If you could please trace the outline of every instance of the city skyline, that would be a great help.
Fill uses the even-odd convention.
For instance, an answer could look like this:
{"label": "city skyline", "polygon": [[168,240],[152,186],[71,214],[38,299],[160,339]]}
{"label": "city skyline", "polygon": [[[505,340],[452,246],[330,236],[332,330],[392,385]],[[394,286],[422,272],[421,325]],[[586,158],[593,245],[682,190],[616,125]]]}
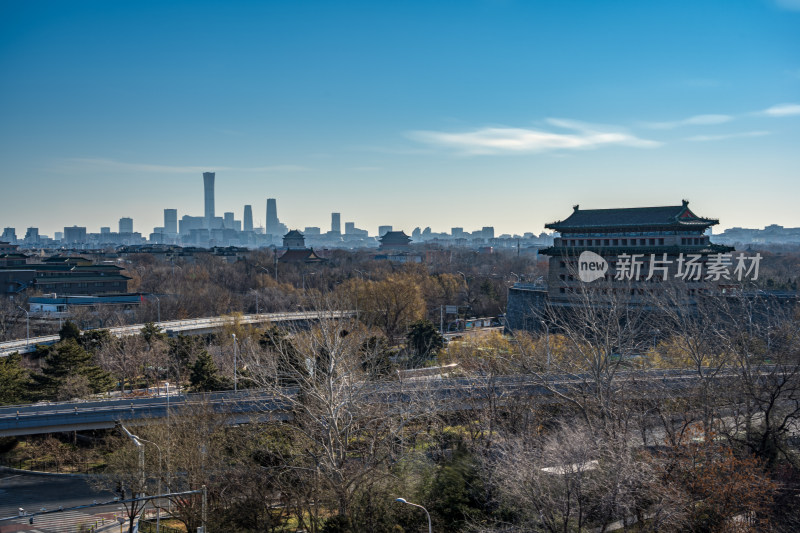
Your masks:
{"label": "city skyline", "polygon": [[[292,229],[302,231],[309,229],[321,230],[324,235],[325,231],[348,233],[341,229],[341,212],[328,212],[329,223],[315,226],[303,222],[289,227],[277,218],[277,198],[267,198],[262,201],[266,209],[265,221],[255,221],[252,214],[253,202],[240,206],[241,212],[224,210],[224,216],[214,216],[217,209],[215,198],[216,192],[214,172],[203,172],[203,205],[197,208],[195,212],[182,213],[176,208],[163,208],[161,223],[149,228],[136,227],[136,220],[151,217],[124,216],[115,221],[105,221],[98,228],[77,224],[66,225],[57,228],[51,233],[38,226],[17,227],[6,224],[2,227],[16,230],[18,239],[22,239],[26,229],[37,229],[37,233],[51,238],[73,228],[83,229],[88,233],[108,233],[113,228],[118,226],[118,233],[139,233],[146,239],[150,233],[178,234],[178,223],[183,218],[194,219],[199,222],[199,227],[207,228],[211,225],[210,220],[216,219],[221,227],[233,227],[234,221],[238,226],[237,231],[253,231],[272,235],[279,238]],[[389,224],[379,224],[376,232],[366,230],[370,236],[379,237],[383,234],[380,228],[394,229],[408,233],[424,229],[439,233],[455,235],[455,229],[463,234],[465,227],[451,225],[445,228],[434,228],[418,223],[411,228],[399,228]],[[531,233],[535,235],[552,233],[543,226],[540,231],[528,230],[502,233],[507,235],[518,236]],[[718,224],[715,234],[728,229],[764,229]],[[466,232],[485,230],[488,226],[478,227],[467,227]],[[356,231],[363,231],[356,222],[348,221],[347,225],[355,228]],[[767,229],[775,223],[763,225]],[[270,225],[278,231],[269,231]],[[620,206],[624,208],[637,206]],[[554,218],[550,223],[558,221]]]}
{"label": "city skyline", "polygon": [[116,227],[120,217],[133,217],[134,230],[144,234],[163,224],[163,209],[203,217],[203,192],[197,182],[202,172],[216,172],[216,213],[232,212],[242,220],[244,205],[252,205],[254,226],[266,226],[264,200],[274,198],[280,202],[281,221],[290,228],[328,227],[332,211],[372,233],[380,224],[406,230],[429,226],[436,232],[494,226],[497,234],[538,233],[575,203],[590,209],[675,204],[684,199],[721,222],[715,232],[731,227],[800,226],[795,200],[800,194],[800,4],[790,0],[764,0],[739,5],[726,2],[660,3],[550,3],[479,1],[457,4],[411,2],[393,6],[357,2],[296,4],[262,3],[52,3],[4,2],[0,35],[0,154],[4,163],[0,225],[16,227],[19,235],[30,225],[51,236],[65,226]]}

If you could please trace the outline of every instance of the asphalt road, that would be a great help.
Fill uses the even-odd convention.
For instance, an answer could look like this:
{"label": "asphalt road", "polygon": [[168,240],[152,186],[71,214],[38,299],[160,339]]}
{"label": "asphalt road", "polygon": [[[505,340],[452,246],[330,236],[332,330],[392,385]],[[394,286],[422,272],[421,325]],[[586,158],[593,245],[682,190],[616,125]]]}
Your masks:
{"label": "asphalt road", "polygon": [[[78,477],[32,475],[5,471],[0,471],[0,518],[17,516],[20,507],[29,512],[36,512],[44,508],[49,510],[61,507],[65,508],[112,500],[114,493],[94,489],[87,479]],[[106,526],[101,531],[118,531],[119,526],[114,522],[113,515],[121,507],[120,503],[88,510],[57,513],[35,517],[34,525],[30,525],[27,519],[8,521],[0,521],[0,533],[15,533],[21,531],[33,533],[75,533],[81,525],[92,525],[105,519]]]}

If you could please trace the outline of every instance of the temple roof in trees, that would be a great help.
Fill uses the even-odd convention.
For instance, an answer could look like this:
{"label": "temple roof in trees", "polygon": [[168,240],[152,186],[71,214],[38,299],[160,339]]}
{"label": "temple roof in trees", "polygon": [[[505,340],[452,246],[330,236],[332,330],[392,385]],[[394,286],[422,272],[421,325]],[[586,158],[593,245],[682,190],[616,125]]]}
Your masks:
{"label": "temple roof in trees", "polygon": [[389,231],[380,238],[380,242],[382,247],[393,246],[406,246],[411,242],[411,238],[402,231]]}
{"label": "temple roof in trees", "polygon": [[581,232],[591,230],[611,231],[615,230],[630,231],[637,229],[687,229],[702,230],[710,226],[718,224],[719,220],[700,217],[696,216],[688,207],[688,201],[684,200],[681,205],[671,206],[606,209],[581,209],[576,205],[572,214],[566,220],[546,224],[545,227],[562,233],[567,232]]}
{"label": "temple roof in trees", "polygon": [[277,261],[285,263],[290,262],[317,263],[326,261],[326,259],[319,256],[311,249],[289,249]]}

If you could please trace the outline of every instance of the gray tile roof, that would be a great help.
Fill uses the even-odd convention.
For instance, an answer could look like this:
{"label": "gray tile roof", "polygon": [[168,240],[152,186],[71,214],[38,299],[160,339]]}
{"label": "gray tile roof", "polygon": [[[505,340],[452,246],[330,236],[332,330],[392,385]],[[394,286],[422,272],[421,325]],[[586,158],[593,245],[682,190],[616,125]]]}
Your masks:
{"label": "gray tile roof", "polygon": [[700,228],[717,224],[719,220],[698,217],[689,210],[687,201],[681,205],[671,206],[605,209],[579,209],[579,206],[574,206],[574,211],[568,218],[562,221],[546,224],[544,227],[558,231],[591,228],[660,227],[677,227]]}

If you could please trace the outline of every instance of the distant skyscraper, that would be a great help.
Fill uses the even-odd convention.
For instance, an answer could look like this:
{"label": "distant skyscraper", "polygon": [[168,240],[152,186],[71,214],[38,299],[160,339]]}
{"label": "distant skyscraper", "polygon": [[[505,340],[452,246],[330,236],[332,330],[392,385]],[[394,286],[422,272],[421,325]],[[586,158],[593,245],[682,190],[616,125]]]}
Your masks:
{"label": "distant skyscraper", "polygon": [[345,233],[346,235],[353,234],[354,232],[355,226],[354,222],[345,222]]}
{"label": "distant skyscraper", "polygon": [[280,231],[279,224],[279,220],[277,214],[276,200],[272,198],[267,199],[266,216],[266,232],[269,234],[278,234]]}
{"label": "distant skyscraper", "polygon": [[341,233],[341,220],[340,213],[335,212],[331,214],[331,232],[336,233]]}
{"label": "distant skyscraper", "polygon": [[133,233],[133,222],[132,218],[127,217],[119,218],[119,234],[129,233],[127,234]]}
{"label": "distant skyscraper", "polygon": [[244,205],[243,226],[243,230],[248,232],[253,231],[253,227],[252,206],[250,205]]}
{"label": "distant skyscraper", "polygon": [[197,230],[204,229],[205,222],[206,222],[204,217],[197,217],[186,215],[180,218],[179,227],[179,234],[186,236],[190,235],[193,230]]}
{"label": "distant skyscraper", "polygon": [[210,229],[215,215],[214,185],[215,179],[215,172],[203,172],[204,186],[204,194],[205,204],[204,219],[206,228]]}
{"label": "distant skyscraper", "polygon": [[111,234],[110,227],[101,227],[100,230],[100,234],[103,235]]}
{"label": "distant skyscraper", "polygon": [[178,230],[177,213],[177,209],[164,209],[164,229],[165,233],[170,234],[177,234]]}
{"label": "distant skyscraper", "polygon": [[224,229],[234,229],[235,224],[234,221],[234,213],[232,212],[225,212],[223,216],[223,219]]}
{"label": "distant skyscraper", "polygon": [[383,226],[379,226],[378,231],[378,236],[381,237],[387,233],[392,231],[393,227],[390,225],[385,225]]}
{"label": "distant skyscraper", "polygon": [[[64,238],[63,240],[67,243],[86,243],[86,227],[72,226],[74,227],[64,227]],[[38,239],[38,228],[37,231],[37,241]]]}
{"label": "distant skyscraper", "polygon": [[0,236],[0,240],[4,242],[9,242],[7,243],[15,244],[17,239],[16,237],[15,228],[11,227],[5,227],[2,236]]}

